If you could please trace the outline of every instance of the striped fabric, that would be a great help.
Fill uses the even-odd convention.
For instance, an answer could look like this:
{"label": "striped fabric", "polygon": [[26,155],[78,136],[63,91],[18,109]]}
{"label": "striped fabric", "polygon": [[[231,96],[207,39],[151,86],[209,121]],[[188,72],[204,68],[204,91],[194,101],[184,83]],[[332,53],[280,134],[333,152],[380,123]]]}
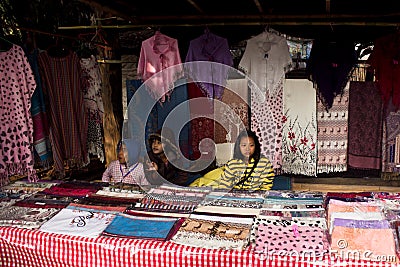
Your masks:
{"label": "striped fabric", "polygon": [[36,84],[36,88],[31,98],[31,112],[33,123],[33,143],[35,151],[37,154],[37,158],[35,158],[36,164],[43,167],[44,169],[48,169],[53,165],[52,148],[50,143],[49,134],[50,133],[47,113],[45,101],[42,89],[42,84],[39,71],[38,60],[38,49],[27,55],[30,64],[35,78]]}
{"label": "striped fabric", "polygon": [[64,160],[79,167],[88,163],[87,136],[88,120],[84,109],[83,94],[83,84],[82,73],[78,56],[73,51],[65,57],[59,58],[52,57],[45,51],[39,54],[39,65],[43,82],[43,90],[49,102],[49,119],[51,130],[51,139],[53,147],[53,151],[55,171],[59,172],[61,177],[64,176]]}
{"label": "striped fabric", "polygon": [[272,165],[268,159],[264,157],[262,157],[248,179],[242,184],[238,185],[236,184],[249,173],[255,163],[253,158],[250,163],[247,164],[243,161],[239,159],[233,159],[229,161],[226,165],[225,170],[220,179],[214,182],[211,186],[216,188],[229,189],[231,188],[245,190],[270,190],[273,183],[274,173]]}

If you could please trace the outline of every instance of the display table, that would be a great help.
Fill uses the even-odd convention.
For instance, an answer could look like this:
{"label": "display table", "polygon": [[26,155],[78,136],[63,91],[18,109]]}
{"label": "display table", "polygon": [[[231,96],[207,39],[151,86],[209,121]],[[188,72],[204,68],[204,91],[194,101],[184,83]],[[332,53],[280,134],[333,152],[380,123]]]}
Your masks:
{"label": "display table", "polygon": [[5,267],[30,266],[45,267],[96,267],[109,266],[122,267],[126,266],[133,267],[139,266],[170,267],[176,266],[183,267],[188,266],[195,267],[210,266],[233,267],[250,267],[265,266],[288,267],[344,266],[361,267],[399,267],[396,263],[380,261],[347,261],[326,257],[322,260],[307,260],[285,256],[270,256],[266,259],[254,253],[252,247],[242,251],[207,249],[179,245],[169,242],[108,237],[90,238],[66,235],[46,233],[38,230],[32,230],[10,227],[0,227],[0,266]]}

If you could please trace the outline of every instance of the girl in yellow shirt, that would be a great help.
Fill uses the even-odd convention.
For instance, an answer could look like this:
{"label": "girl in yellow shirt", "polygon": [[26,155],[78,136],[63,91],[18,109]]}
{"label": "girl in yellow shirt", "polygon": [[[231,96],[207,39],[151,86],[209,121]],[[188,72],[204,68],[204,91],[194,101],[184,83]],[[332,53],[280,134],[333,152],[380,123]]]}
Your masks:
{"label": "girl in yellow shirt", "polygon": [[271,162],[265,157],[261,156],[261,145],[255,132],[245,130],[240,133],[235,143],[233,159],[227,162],[225,166],[220,170],[223,170],[222,174],[217,178],[204,185],[205,186],[210,186],[213,188],[226,189],[247,190],[251,191],[260,190],[269,190],[272,188],[274,176],[274,172]]}

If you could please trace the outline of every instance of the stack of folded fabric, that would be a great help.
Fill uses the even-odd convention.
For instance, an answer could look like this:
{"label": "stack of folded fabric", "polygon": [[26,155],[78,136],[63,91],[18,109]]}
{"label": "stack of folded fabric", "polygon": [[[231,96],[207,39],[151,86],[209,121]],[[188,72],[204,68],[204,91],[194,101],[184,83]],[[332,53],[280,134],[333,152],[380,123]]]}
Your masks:
{"label": "stack of folded fabric", "polygon": [[328,205],[328,222],[331,235],[331,249],[336,252],[340,258],[359,260],[371,260],[375,261],[379,256],[390,257],[396,257],[396,248],[394,232],[389,221],[385,219],[383,212],[384,205],[380,200],[372,199],[368,201],[360,202],[343,201],[331,199]]}
{"label": "stack of folded fabric", "polygon": [[268,191],[264,196],[264,201],[259,214],[254,220],[252,228],[250,240],[255,248],[255,252],[259,257],[278,256],[317,257],[323,257],[327,252],[329,248],[324,202],[324,194],[320,192],[304,192],[282,191]]}
{"label": "stack of folded fabric", "polygon": [[207,195],[205,198],[198,206],[195,210],[195,212],[199,212],[221,214],[251,215],[258,215],[263,204],[264,199],[262,194],[252,193],[228,192],[222,192],[214,191]]}
{"label": "stack of folded fabric", "polygon": [[128,206],[138,202],[142,198],[144,197],[146,188],[135,184],[120,184],[116,185],[112,185],[106,186],[96,192],[89,195],[84,198],[79,198],[78,203],[91,205],[118,206]]}
{"label": "stack of folded fabric", "polygon": [[167,186],[163,185],[155,188],[151,188],[140,201],[127,209],[126,213],[131,214],[137,214],[139,213],[166,216],[183,217],[188,217],[190,213],[192,213],[209,192],[207,189],[175,187]]}
{"label": "stack of folded fabric", "polygon": [[182,223],[184,219],[170,217],[140,216],[134,216],[126,214],[117,214],[116,216],[103,232],[102,235],[106,236],[119,237],[124,237],[140,239],[151,239],[155,240],[166,241],[170,239],[176,232]]}
{"label": "stack of folded fabric", "polygon": [[81,198],[86,197],[94,193],[103,188],[103,184],[101,183],[89,182],[84,182],[72,181],[70,182],[64,182],[57,184],[45,189],[42,191],[44,194],[56,196],[65,196],[77,198]]}
{"label": "stack of folded fabric", "polygon": [[314,257],[321,257],[327,254],[329,248],[329,244],[326,231],[326,223],[325,218],[311,218],[307,217],[293,218],[286,218],[274,216],[258,216],[253,224],[252,239],[254,234],[255,251],[257,254],[265,257],[274,255],[283,256]]}
{"label": "stack of folded fabric", "polygon": [[210,249],[232,249],[241,250],[248,246],[251,228],[251,224],[232,222],[217,220],[209,220],[197,218],[186,218],[182,225],[177,232],[172,238],[171,241],[179,244]]}
{"label": "stack of folded fabric", "polygon": [[9,226],[21,228],[33,229],[37,229],[42,226],[45,222],[49,220],[58,213],[61,209],[53,208],[41,208],[23,207],[13,205],[0,209],[0,226]]}

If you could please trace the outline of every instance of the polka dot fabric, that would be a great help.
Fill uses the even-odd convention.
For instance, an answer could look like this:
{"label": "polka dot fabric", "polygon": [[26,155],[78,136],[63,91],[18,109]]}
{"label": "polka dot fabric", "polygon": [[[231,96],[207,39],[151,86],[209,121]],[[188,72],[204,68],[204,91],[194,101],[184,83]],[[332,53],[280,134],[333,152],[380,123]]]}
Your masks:
{"label": "polka dot fabric", "polygon": [[0,110],[0,169],[0,186],[8,182],[8,177],[14,175],[19,175],[28,174],[28,178],[32,181],[37,179],[33,167],[34,162],[32,153],[33,133],[33,123],[30,111],[31,103],[31,98],[36,87],[36,84],[33,73],[23,50],[20,46],[13,45],[11,49],[0,53],[0,99],[1,103]]}
{"label": "polka dot fabric", "polygon": [[255,233],[255,252],[263,254],[279,254],[286,253],[283,255],[310,255],[321,256],[326,252],[329,245],[326,237],[326,225],[323,220],[302,218],[304,219],[293,219],[289,220],[283,219],[268,219],[260,220]]}

